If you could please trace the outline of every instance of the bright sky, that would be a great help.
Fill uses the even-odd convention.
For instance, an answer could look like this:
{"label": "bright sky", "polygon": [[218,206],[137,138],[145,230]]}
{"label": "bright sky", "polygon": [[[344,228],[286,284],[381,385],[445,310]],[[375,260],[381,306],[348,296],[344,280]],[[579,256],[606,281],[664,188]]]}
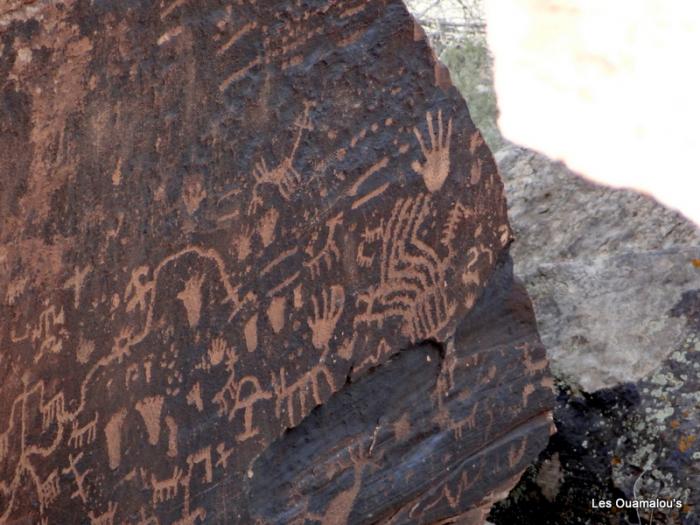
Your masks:
{"label": "bright sky", "polygon": [[502,133],[511,140],[564,161],[573,169],[597,181],[647,192],[700,224],[700,46],[700,2],[679,0],[485,0],[488,37],[495,61],[495,84],[501,116],[499,122]]}

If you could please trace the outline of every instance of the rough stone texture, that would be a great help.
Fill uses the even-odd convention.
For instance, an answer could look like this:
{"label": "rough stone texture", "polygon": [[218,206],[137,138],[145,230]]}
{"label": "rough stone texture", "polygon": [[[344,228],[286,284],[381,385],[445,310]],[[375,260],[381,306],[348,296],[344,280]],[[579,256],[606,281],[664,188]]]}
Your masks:
{"label": "rough stone texture", "polygon": [[[700,334],[697,320],[700,283],[700,232],[688,221],[640,194],[599,187],[583,181],[565,167],[531,151],[512,146],[495,154],[506,185],[516,240],[513,250],[516,272],[522,276],[535,305],[539,327],[559,383],[560,396],[554,413],[558,431],[541,457],[504,504],[491,517],[498,524],[531,523],[535,516],[540,523],[635,523],[639,522],[698,524],[700,473],[700,419],[698,415],[700,379]],[[629,498],[680,498],[686,506],[672,512],[611,512],[591,509],[590,498]]]}
{"label": "rough stone texture", "polygon": [[550,378],[527,296],[513,280],[507,249],[511,238],[502,186],[490,153],[446,71],[432,55],[422,33],[399,1],[325,2],[111,1],[93,2],[7,2],[0,9],[0,186],[0,524],[23,523],[331,523],[482,522],[492,503],[505,494],[546,441],[550,431]]}
{"label": "rough stone texture", "polygon": [[[481,35],[464,34],[458,39],[440,28],[440,20],[431,20],[444,51],[441,55],[470,106],[470,114],[495,154],[506,189],[516,241],[513,246],[516,274],[524,276],[538,314],[538,323],[559,381],[559,395],[555,413],[556,433],[535,467],[531,468],[505,504],[498,507],[490,519],[501,525],[525,524],[614,523],[697,523],[700,418],[698,414],[699,356],[697,326],[691,323],[698,288],[700,232],[689,222],[643,195],[629,191],[617,191],[589,184],[557,162],[509,143],[500,135],[496,121],[498,115],[490,55]],[[603,512],[591,509],[591,498],[634,498],[636,482],[636,496],[680,498],[689,505],[679,513]],[[620,151],[621,135],[609,143],[624,168],[618,175],[639,184],[632,160],[646,161],[637,147],[634,160]],[[670,184],[668,177],[660,177],[668,189],[680,189],[696,200],[692,163],[677,172],[681,185]],[[572,148],[584,147],[589,157],[592,150],[590,140],[573,140],[570,127],[545,129],[558,135]],[[442,9],[425,0],[409,0],[415,14]],[[662,89],[656,96],[658,118],[663,118],[667,108]],[[542,93],[537,93],[519,110],[540,112],[541,107],[530,102]],[[476,7],[474,21],[482,20],[480,1],[467,3]],[[571,10],[549,10],[552,16],[567,17]],[[500,5],[505,20],[519,20]],[[523,94],[515,82],[510,93]],[[608,122],[597,119],[595,129]],[[550,46],[542,52],[559,52]],[[674,157],[665,148],[664,158]],[[565,26],[555,23],[555,32]],[[655,71],[654,78],[666,78]]]}
{"label": "rough stone texture", "polygon": [[522,276],[535,302],[542,337],[556,373],[590,392],[643,378],[669,355],[684,338],[684,321],[671,315],[671,310],[685,291],[700,287],[700,272],[694,263],[700,255],[700,231],[680,216],[638,193],[608,189],[585,182],[563,166],[531,151],[511,146],[498,152],[497,158],[510,198],[510,213],[515,230],[514,256],[517,274]]}

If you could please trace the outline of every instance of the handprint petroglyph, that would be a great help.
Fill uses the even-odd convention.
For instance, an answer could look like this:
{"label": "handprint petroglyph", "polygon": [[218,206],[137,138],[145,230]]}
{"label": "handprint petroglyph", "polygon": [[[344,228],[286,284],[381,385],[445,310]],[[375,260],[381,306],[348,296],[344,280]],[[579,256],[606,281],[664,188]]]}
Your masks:
{"label": "handprint petroglyph", "polygon": [[449,174],[450,166],[450,149],[452,130],[452,119],[448,119],[446,135],[444,131],[442,110],[438,110],[437,121],[438,129],[435,133],[432,113],[428,110],[426,120],[431,145],[427,146],[421,133],[416,126],[413,130],[426,162],[413,161],[412,169],[421,175],[429,192],[435,192],[441,188]]}
{"label": "handprint petroglyph", "polygon": [[324,288],[320,303],[315,296],[312,297],[313,307],[313,316],[307,319],[308,325],[312,332],[312,343],[316,349],[326,349],[332,337],[339,319],[344,309],[345,295],[343,287],[339,285],[332,285],[330,291]]}

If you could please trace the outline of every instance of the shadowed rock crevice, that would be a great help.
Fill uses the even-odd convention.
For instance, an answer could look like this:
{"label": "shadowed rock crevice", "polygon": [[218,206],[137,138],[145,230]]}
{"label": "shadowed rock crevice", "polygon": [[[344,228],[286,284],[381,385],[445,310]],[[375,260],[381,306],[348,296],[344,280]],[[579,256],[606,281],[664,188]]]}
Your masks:
{"label": "shadowed rock crevice", "polygon": [[[488,353],[502,351],[504,344],[512,348],[532,341],[532,310],[521,286],[513,281],[509,260],[502,262],[471,314],[460,323],[450,356],[451,360],[473,359],[476,366],[473,373],[456,375],[452,393],[442,397],[440,393],[448,364],[445,345],[429,341],[401,351],[385,362],[349,383],[268,448],[251,467],[252,477],[246,484],[251,516],[265,523],[301,523],[305,519],[322,523],[401,523],[405,520],[428,524],[473,512],[477,515],[490,487],[506,482],[513,474],[501,464],[504,450],[513,467],[546,441],[546,437],[531,443],[527,437],[552,426],[547,403],[548,389],[536,386],[527,402],[527,416],[510,420],[506,413],[491,412],[494,404],[503,409],[521,400],[492,398],[493,391],[509,380],[505,377],[488,378]],[[435,413],[447,411],[452,419],[465,421],[460,428],[444,426]],[[509,327],[505,334],[499,330],[499,322]],[[540,371],[532,384],[546,377]],[[449,507],[450,500],[460,502],[456,507]]]}

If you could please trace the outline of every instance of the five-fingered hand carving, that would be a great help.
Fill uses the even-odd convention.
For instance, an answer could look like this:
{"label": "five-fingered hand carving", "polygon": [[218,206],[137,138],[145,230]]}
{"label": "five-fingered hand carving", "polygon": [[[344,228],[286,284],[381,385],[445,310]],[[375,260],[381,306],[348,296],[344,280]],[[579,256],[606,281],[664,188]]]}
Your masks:
{"label": "five-fingered hand carving", "polygon": [[314,312],[313,318],[308,318],[307,322],[312,331],[312,342],[315,348],[320,349],[326,349],[335,329],[337,323],[343,311],[345,299],[344,289],[338,285],[333,285],[330,290],[330,295],[327,290],[323,290],[321,304],[317,301],[316,297],[312,297]]}
{"label": "five-fingered hand carving", "polygon": [[413,170],[422,175],[427,188],[430,192],[434,192],[440,189],[449,174],[450,164],[450,149],[452,129],[452,119],[450,118],[447,125],[447,134],[444,133],[443,124],[442,110],[439,110],[437,118],[438,124],[438,129],[436,134],[433,123],[433,117],[431,112],[427,112],[427,123],[430,140],[430,147],[426,146],[425,142],[418,128],[414,127],[414,133],[419,143],[422,153],[426,160],[423,164],[418,161],[413,161],[412,166]]}

